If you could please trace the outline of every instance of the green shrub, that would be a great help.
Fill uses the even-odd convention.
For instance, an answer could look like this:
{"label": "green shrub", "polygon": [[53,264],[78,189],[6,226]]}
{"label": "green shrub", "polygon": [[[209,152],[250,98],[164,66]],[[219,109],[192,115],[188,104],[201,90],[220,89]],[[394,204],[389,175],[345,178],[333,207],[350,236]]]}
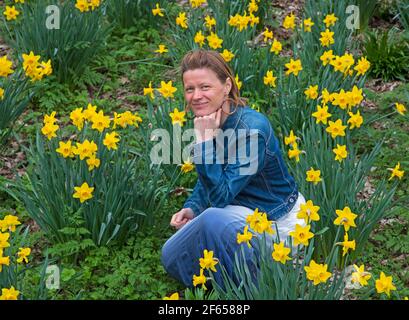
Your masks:
{"label": "green shrub", "polygon": [[[109,29],[103,22],[103,12],[100,7],[88,12],[81,12],[75,6],[75,1],[64,1],[41,0],[37,1],[29,1],[19,6],[21,13],[14,22],[5,22],[5,26],[8,32],[8,41],[11,46],[19,54],[33,51],[41,56],[52,60],[52,64],[58,81],[63,82],[71,83],[83,73],[85,69],[95,58],[101,48],[105,45]],[[49,29],[46,22],[51,17],[46,8],[51,5],[57,7],[60,24],[56,24],[57,28]],[[49,22],[57,22],[57,20],[50,20]]]}
{"label": "green shrub", "polygon": [[4,97],[0,101],[0,150],[5,147],[7,139],[15,126],[17,120],[26,109],[29,104],[30,100],[34,93],[28,89],[30,88],[28,79],[23,79],[16,73],[0,82],[0,86],[4,91]]}
{"label": "green shrub", "polygon": [[154,16],[152,11],[158,3],[159,7],[163,9],[163,14],[167,14],[171,8],[173,1],[157,0],[159,1],[141,0],[107,0],[106,7],[108,18],[111,21],[115,23],[124,29],[134,26],[149,28],[149,26],[154,27],[159,26],[162,22],[164,18],[159,16]]}
{"label": "green shrub", "polygon": [[409,43],[402,35],[398,34],[395,28],[382,32],[368,32],[364,44],[364,53],[372,64],[371,75],[376,78],[381,78],[385,81],[399,79],[403,81],[409,78]]}
{"label": "green shrub", "polygon": [[[115,242],[120,244],[125,242],[130,234],[136,231],[146,220],[149,224],[153,224],[156,212],[164,203],[169,188],[166,184],[161,186],[161,172],[159,167],[151,170],[148,164],[142,158],[129,154],[128,142],[130,138],[130,128],[120,129],[122,125],[115,122],[114,131],[102,129],[102,131],[91,129],[91,122],[82,120],[82,124],[76,123],[78,131],[73,130],[72,126],[67,127],[67,133],[58,132],[58,138],[54,139],[52,134],[48,134],[48,141],[38,131],[35,142],[27,152],[30,167],[23,179],[19,178],[14,185],[15,189],[9,191],[15,198],[24,203],[28,213],[38,224],[52,243],[64,243],[75,240],[80,244],[82,239],[91,239],[97,245],[106,245]],[[114,142],[109,148],[105,142],[107,135],[115,132],[121,134],[117,146]],[[84,186],[84,182],[95,190],[83,197],[77,187]],[[45,122],[56,123],[55,114],[47,117]],[[137,118],[135,114],[128,124],[137,125]],[[72,111],[81,117],[82,107]],[[42,128],[43,135],[45,128],[57,125],[48,123]],[[81,156],[80,146],[85,147],[86,151]],[[61,150],[57,153],[58,148],[68,150],[65,155]],[[88,114],[94,121],[96,112],[94,109],[94,115]],[[92,141],[97,150],[91,151]],[[73,157],[75,152],[83,159]],[[119,119],[121,115],[115,114],[115,120]],[[65,143],[73,143],[69,146],[61,146]],[[87,242],[84,246],[89,247],[91,243]],[[52,130],[58,130],[58,126],[53,128]],[[74,198],[75,193],[80,199]],[[106,121],[110,118],[103,116]],[[101,110],[99,116],[103,115]]]}

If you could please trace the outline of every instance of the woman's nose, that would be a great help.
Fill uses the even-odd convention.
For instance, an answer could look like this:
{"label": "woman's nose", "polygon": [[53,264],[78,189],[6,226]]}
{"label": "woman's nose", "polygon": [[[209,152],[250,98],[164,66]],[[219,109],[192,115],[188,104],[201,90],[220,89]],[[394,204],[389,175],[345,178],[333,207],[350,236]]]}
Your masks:
{"label": "woman's nose", "polygon": [[201,90],[196,89],[195,91],[194,89],[193,96],[193,100],[197,100],[201,98],[202,96]]}

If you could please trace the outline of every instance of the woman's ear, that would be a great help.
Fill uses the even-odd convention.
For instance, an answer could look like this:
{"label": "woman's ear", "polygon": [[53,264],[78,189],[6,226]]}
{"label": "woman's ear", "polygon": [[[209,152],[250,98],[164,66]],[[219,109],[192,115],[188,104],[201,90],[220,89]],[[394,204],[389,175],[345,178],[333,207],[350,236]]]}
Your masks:
{"label": "woman's ear", "polygon": [[229,95],[230,92],[232,87],[232,83],[230,78],[228,78],[226,79],[225,88],[225,95]]}

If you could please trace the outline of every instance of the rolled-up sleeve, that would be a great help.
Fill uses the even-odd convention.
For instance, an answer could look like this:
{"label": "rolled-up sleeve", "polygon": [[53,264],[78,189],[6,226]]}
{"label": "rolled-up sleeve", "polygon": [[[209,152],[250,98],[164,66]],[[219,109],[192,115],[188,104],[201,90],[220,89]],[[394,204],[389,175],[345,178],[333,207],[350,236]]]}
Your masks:
{"label": "rolled-up sleeve", "polygon": [[188,199],[186,201],[183,206],[183,208],[191,208],[193,211],[195,216],[197,216],[201,213],[208,207],[208,203],[207,196],[206,192],[202,185],[200,180],[198,180],[194,188],[192,193]]}

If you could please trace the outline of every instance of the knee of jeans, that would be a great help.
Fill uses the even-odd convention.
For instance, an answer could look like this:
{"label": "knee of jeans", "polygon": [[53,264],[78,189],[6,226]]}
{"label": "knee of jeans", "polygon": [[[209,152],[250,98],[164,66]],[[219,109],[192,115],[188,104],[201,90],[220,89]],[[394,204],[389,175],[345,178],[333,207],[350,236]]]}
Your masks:
{"label": "knee of jeans", "polygon": [[167,270],[169,265],[170,265],[172,258],[174,255],[174,251],[172,254],[171,244],[170,246],[169,241],[167,241],[163,246],[161,252],[161,260],[163,267],[164,265],[165,270]]}
{"label": "knee of jeans", "polygon": [[200,214],[200,220],[201,226],[207,230],[213,230],[213,229],[221,226],[224,225],[223,221],[227,218],[222,214],[221,209],[217,208],[209,208]]}

